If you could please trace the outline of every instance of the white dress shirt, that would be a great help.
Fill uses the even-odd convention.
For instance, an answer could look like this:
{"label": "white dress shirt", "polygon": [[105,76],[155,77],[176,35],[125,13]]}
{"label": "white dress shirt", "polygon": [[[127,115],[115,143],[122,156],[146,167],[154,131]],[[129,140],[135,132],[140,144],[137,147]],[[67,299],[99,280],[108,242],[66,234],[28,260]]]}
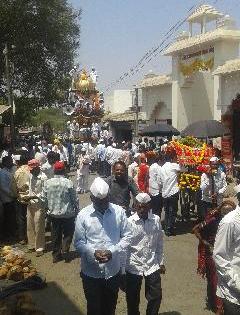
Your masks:
{"label": "white dress shirt", "polygon": [[149,168],[149,193],[151,196],[155,196],[159,195],[161,188],[161,183],[160,176],[161,166],[157,163],[153,163]]}
{"label": "white dress shirt", "polygon": [[167,162],[161,167],[160,172],[160,178],[162,185],[162,197],[164,198],[168,198],[175,194],[179,192],[178,181],[178,173],[179,173],[181,169],[179,164],[175,163]]}
{"label": "white dress shirt", "polygon": [[32,199],[31,198],[30,203],[35,205],[38,206],[42,206],[42,202],[41,199],[44,185],[47,179],[47,177],[43,172],[39,172],[41,173],[37,176],[30,174],[29,179],[29,196],[35,196],[39,198],[40,199]]}
{"label": "white dress shirt", "polygon": [[128,219],[130,226],[132,236],[130,245],[127,251],[126,267],[125,268],[127,272],[134,274],[147,276],[158,270],[161,267],[159,266],[164,264],[163,245],[163,233],[161,223],[159,216],[157,216],[149,212],[148,219],[146,220],[140,219],[137,213],[133,215]]}
{"label": "white dress shirt", "polygon": [[113,158],[114,154],[114,150],[115,150],[110,144],[106,149],[105,154],[105,158],[108,163],[112,165],[114,164],[114,160]]}
{"label": "white dress shirt", "polygon": [[105,155],[106,149],[105,145],[100,143],[100,144],[97,145],[96,150],[97,154],[97,158],[101,160],[99,161],[104,161],[105,159]]}
{"label": "white dress shirt", "polygon": [[222,298],[226,299],[232,303],[240,305],[240,208],[238,205],[237,208],[226,215],[220,222],[215,242],[213,256],[216,266],[218,277],[218,284],[217,295]]}
{"label": "white dress shirt", "polygon": [[[84,275],[94,278],[103,278],[107,279],[112,277],[120,271],[120,254],[129,246],[131,234],[128,225],[128,221],[124,209],[117,205],[110,203],[108,208],[103,215],[94,209],[92,204],[80,211],[77,217],[75,228],[75,239],[74,244],[81,257],[81,268]],[[100,264],[94,257],[95,250],[110,250],[112,253],[112,258],[106,263]]]}
{"label": "white dress shirt", "polygon": [[135,175],[136,177],[135,170],[138,166],[138,163],[135,161],[129,165],[128,168],[128,176],[134,179]]}
{"label": "white dress shirt", "polygon": [[48,161],[42,165],[41,168],[42,172],[47,176],[47,179],[53,178],[54,176],[54,172],[53,165],[51,165]]}
{"label": "white dress shirt", "polygon": [[[214,191],[217,195],[217,204],[219,205],[222,203],[223,199],[223,195],[227,188],[226,175],[226,174],[219,169],[218,168],[218,172],[214,175],[213,174],[214,184]],[[212,202],[212,196],[211,198],[212,192],[212,180],[210,176],[205,173],[203,173],[201,177],[201,180],[200,187],[202,191],[202,200],[208,202]]]}

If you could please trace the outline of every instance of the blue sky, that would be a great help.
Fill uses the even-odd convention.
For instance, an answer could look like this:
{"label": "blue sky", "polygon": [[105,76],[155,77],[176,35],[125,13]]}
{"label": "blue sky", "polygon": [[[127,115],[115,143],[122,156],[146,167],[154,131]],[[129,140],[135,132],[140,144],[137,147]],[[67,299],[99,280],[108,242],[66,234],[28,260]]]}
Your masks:
{"label": "blue sky", "polygon": [[[103,88],[110,83],[114,81],[136,64],[141,57],[152,47],[161,42],[162,37],[169,29],[173,25],[178,21],[183,19],[187,14],[187,10],[196,4],[201,4],[200,0],[69,0],[73,7],[82,9],[81,30],[81,46],[79,50],[79,61],[82,66],[88,67],[95,66],[99,73],[99,78],[100,88]],[[144,74],[151,70],[155,73],[167,73],[171,72],[170,61],[168,57],[157,56],[136,75],[114,87],[117,88],[130,88],[143,77]],[[225,14],[229,14],[236,20],[238,25],[240,25],[240,0],[209,0],[204,3],[214,5],[217,9]],[[187,31],[187,23],[180,28]]]}

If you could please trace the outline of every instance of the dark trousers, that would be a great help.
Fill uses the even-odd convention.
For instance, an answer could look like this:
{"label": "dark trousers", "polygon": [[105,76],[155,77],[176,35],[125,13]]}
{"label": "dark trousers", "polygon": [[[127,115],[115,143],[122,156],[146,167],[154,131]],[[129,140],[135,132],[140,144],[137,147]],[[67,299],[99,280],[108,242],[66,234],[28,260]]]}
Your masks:
{"label": "dark trousers", "polygon": [[104,176],[105,175],[104,172],[104,165],[105,161],[100,161],[102,160],[98,159],[98,171],[97,169],[99,176]]}
{"label": "dark trousers", "polygon": [[224,315],[240,315],[240,305],[235,304],[230,302],[231,301],[225,300],[223,300],[224,308]]}
{"label": "dark trousers", "polygon": [[16,205],[14,200],[13,202],[5,203],[1,206],[3,206],[3,216],[2,225],[3,237],[6,238],[12,238],[16,236]]}
{"label": "dark trousers", "polygon": [[178,204],[179,194],[177,193],[167,198],[163,198],[164,209],[165,213],[165,231],[168,233],[173,233],[173,232],[175,225],[176,217],[178,209]]}
{"label": "dark trousers", "polygon": [[108,279],[96,278],[89,277],[81,273],[82,280],[84,292],[87,302],[87,315],[114,315],[116,307],[120,282],[120,273]]}
{"label": "dark trousers", "polygon": [[106,161],[104,163],[104,175],[107,177],[111,176],[112,165],[110,164]]}
{"label": "dark trousers", "polygon": [[[145,296],[148,302],[147,306],[146,315],[158,315],[162,298],[161,279],[159,269],[157,271],[145,277]],[[128,315],[140,315],[139,308],[140,298],[140,294],[143,276],[136,275],[126,272],[126,297],[127,303]]]}
{"label": "dark trousers", "polygon": [[199,212],[200,220],[202,221],[204,220],[208,212],[212,207],[212,203],[210,202],[208,202],[201,200],[200,205],[200,214]]}
{"label": "dark trousers", "polygon": [[27,240],[27,205],[19,202],[17,202],[16,207],[16,216],[18,229],[18,233],[19,241]]}
{"label": "dark trousers", "polygon": [[70,218],[59,218],[51,217],[52,229],[52,239],[53,249],[52,254],[54,258],[58,258],[61,254],[63,250],[64,253],[69,251],[73,236],[74,232],[75,224],[75,219],[74,217]]}
{"label": "dark trousers", "polygon": [[159,194],[155,196],[151,196],[151,203],[152,209],[152,213],[159,216],[160,218],[161,216],[161,215],[163,204],[163,199],[161,194]]}

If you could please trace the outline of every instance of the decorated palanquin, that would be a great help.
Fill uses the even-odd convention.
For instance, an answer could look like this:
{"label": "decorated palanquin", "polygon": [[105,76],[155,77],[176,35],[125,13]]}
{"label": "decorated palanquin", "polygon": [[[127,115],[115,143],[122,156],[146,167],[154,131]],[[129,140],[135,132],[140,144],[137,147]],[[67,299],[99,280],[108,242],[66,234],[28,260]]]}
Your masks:
{"label": "decorated palanquin", "polygon": [[83,69],[77,77],[73,81],[72,86],[71,93],[74,93],[75,106],[73,114],[74,118],[79,124],[81,126],[86,127],[90,127],[93,123],[100,122],[101,119],[104,113],[103,106],[104,101],[103,94],[99,92],[96,88],[96,83],[90,75],[88,75],[87,71]]}
{"label": "decorated palanquin", "polygon": [[174,140],[169,143],[167,148],[167,152],[172,153],[170,152],[175,152],[177,156],[179,164],[185,167],[186,171],[181,173],[179,177],[179,186],[181,190],[188,189],[193,191],[197,191],[200,187],[200,178],[202,172],[208,172],[209,168],[209,161],[212,156],[214,156],[214,149],[210,146],[203,142],[195,138],[191,137],[187,137],[179,140]]}

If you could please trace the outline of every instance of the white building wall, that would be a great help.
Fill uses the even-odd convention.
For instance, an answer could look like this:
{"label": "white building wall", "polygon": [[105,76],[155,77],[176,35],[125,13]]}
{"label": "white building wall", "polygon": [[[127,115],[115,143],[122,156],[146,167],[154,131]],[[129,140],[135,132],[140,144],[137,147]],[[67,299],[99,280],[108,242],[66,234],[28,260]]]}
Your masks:
{"label": "white building wall", "polygon": [[115,90],[105,97],[105,107],[106,111],[110,111],[112,113],[122,113],[128,110],[132,107],[132,90]]}
{"label": "white building wall", "polygon": [[154,123],[156,118],[156,120],[165,120],[172,119],[172,85],[167,84],[169,85],[164,85],[156,86],[152,87],[142,88],[142,97],[141,104],[142,106],[141,111],[146,112],[147,120],[149,120],[149,123]]}
{"label": "white building wall", "polygon": [[194,122],[200,120],[209,119],[213,119],[214,117],[214,79],[211,72],[199,72],[195,74],[195,80],[191,89],[192,99],[192,120],[190,121]]}
{"label": "white building wall", "polygon": [[221,110],[222,114],[225,114],[229,106],[232,102],[232,100],[236,98],[236,95],[240,93],[240,72],[234,72],[230,74],[220,77],[221,83],[222,92],[220,97],[221,101],[219,102],[221,105]]}
{"label": "white building wall", "polygon": [[[212,72],[220,65],[224,64],[228,60],[236,58],[239,52],[239,46],[238,42],[228,41],[221,41],[214,43],[214,67],[211,72],[195,72],[190,80],[187,84],[185,81],[186,80],[180,72],[178,60],[180,60],[180,56],[173,56],[173,60],[172,64],[173,70],[173,79],[174,81],[172,95],[173,102],[172,106],[173,120],[173,126],[181,131],[188,125],[193,122],[200,120],[215,119],[219,120],[219,112],[216,107],[217,102],[216,98],[217,96],[216,92],[219,88],[219,82],[212,76]],[[209,43],[198,47],[196,50],[203,50],[209,48]],[[233,87],[229,90],[234,90],[238,87]],[[236,81],[232,86],[237,86]],[[227,92],[228,94],[232,94],[232,92]],[[188,54],[186,50],[184,54]]]}
{"label": "white building wall", "polygon": [[218,68],[217,67],[222,65],[228,60],[234,59],[238,57],[239,55],[239,43],[238,41],[224,40],[226,41],[221,40],[223,41],[218,41],[214,43],[215,52],[214,61],[214,69]]}

